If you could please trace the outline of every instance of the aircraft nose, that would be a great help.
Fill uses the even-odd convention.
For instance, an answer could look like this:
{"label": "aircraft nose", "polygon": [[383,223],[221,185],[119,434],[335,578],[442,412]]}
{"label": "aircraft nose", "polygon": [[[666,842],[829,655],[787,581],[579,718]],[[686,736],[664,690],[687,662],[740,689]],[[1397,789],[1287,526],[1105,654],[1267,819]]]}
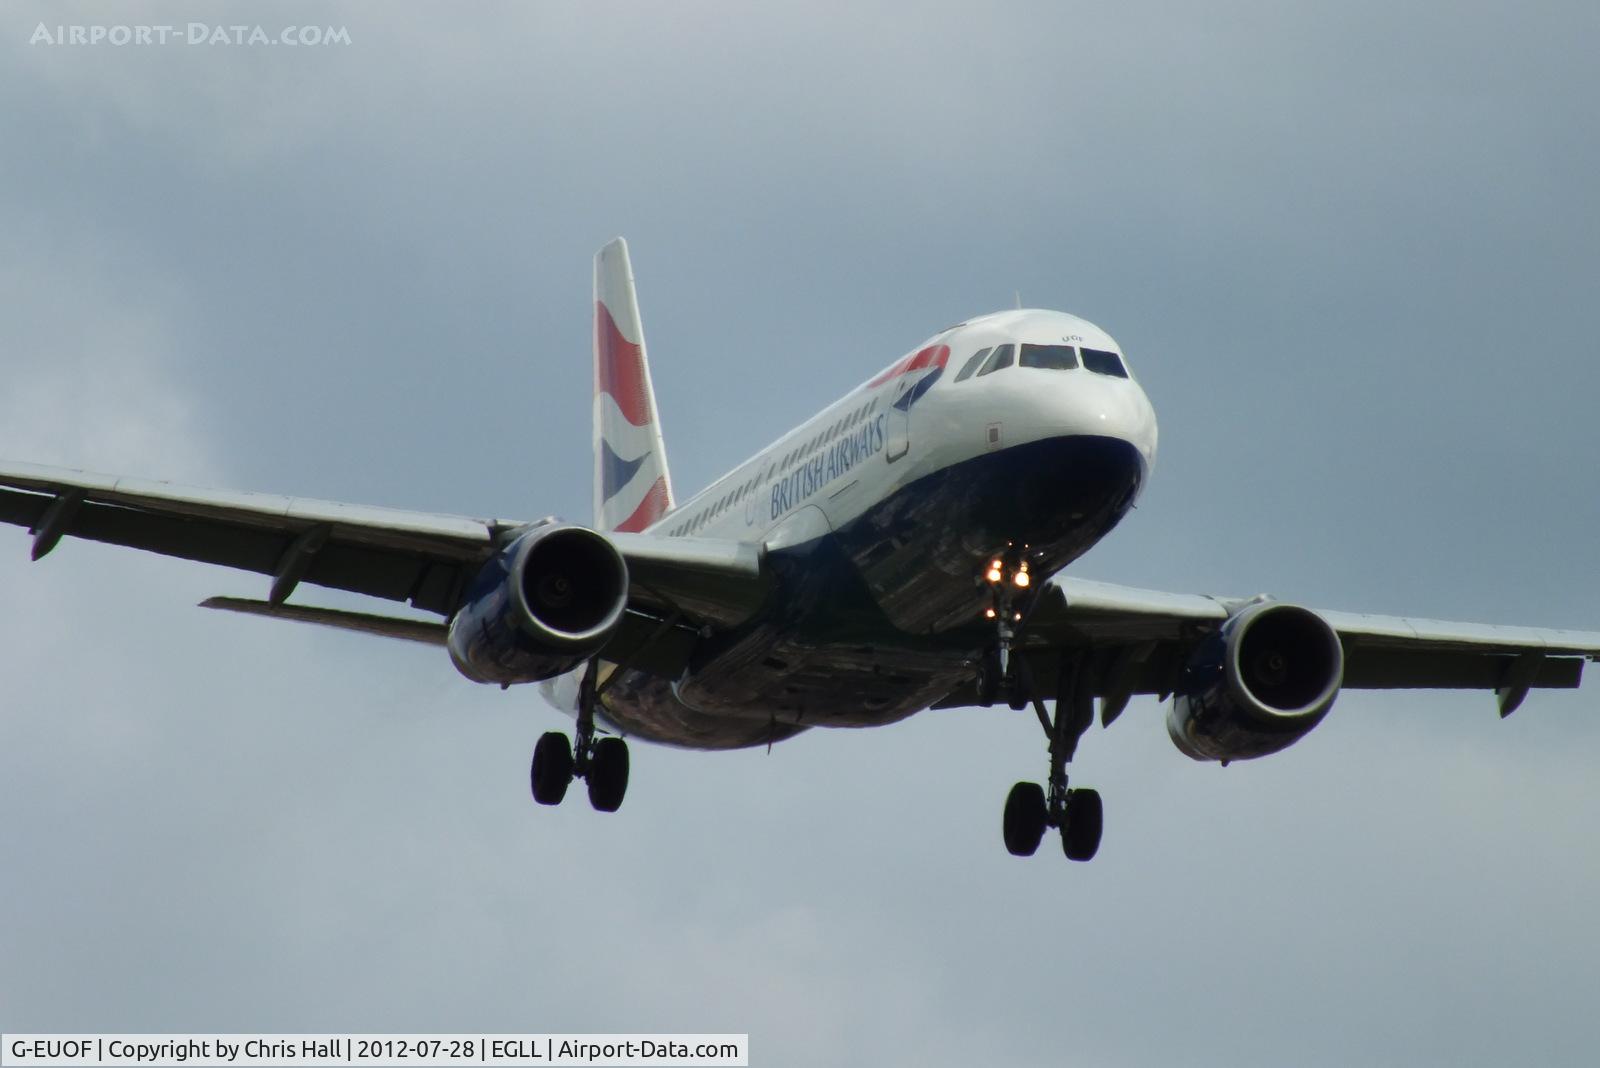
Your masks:
{"label": "aircraft nose", "polygon": [[1156,423],[1152,406],[1141,388],[1133,380],[1084,373],[1064,377],[1048,399],[1040,397],[1035,398],[1048,404],[1058,433],[1108,438],[1128,443],[1138,451],[1148,469],[1154,465],[1157,440]]}
{"label": "aircraft nose", "polygon": [[1102,434],[1122,440],[1134,445],[1145,459],[1147,466],[1154,465],[1157,442],[1156,423],[1153,408],[1143,391],[1132,379],[1096,383],[1095,395],[1090,406],[1093,411],[1093,423],[1098,423]]}

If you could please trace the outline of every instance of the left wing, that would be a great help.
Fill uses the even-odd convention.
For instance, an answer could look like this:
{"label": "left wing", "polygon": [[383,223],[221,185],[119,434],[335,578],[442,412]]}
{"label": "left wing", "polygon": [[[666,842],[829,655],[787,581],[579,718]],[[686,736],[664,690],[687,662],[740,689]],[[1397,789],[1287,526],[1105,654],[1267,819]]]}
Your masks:
{"label": "left wing", "polygon": [[[1022,645],[1034,667],[1034,694],[1040,698],[1055,697],[1055,666],[1063,653],[1090,653],[1096,660],[1096,694],[1104,699],[1103,716],[1113,720],[1133,694],[1173,694],[1192,649],[1233,615],[1261,600],[1167,593],[1057,575],[1042,587],[1022,629]],[[1503,716],[1514,710],[1530,688],[1573,688],[1579,684],[1584,661],[1600,658],[1600,632],[1505,626],[1325,611],[1317,612],[1337,633],[1345,653],[1343,688],[1368,689],[1430,688],[1495,690]],[[951,707],[972,703],[975,693],[965,686],[934,707]]]}
{"label": "left wing", "polygon": [[[442,624],[284,604],[301,582],[396,601],[448,618],[456,609],[469,582],[488,559],[531,525],[527,522],[464,517],[261,494],[211,490],[30,464],[0,462],[0,522],[26,527],[33,534],[32,555],[37,561],[68,535],[272,576],[264,601],[213,597],[205,606],[322,624],[383,636],[428,642],[442,640]],[[603,532],[622,555],[629,568],[628,616],[615,641],[631,649],[669,617],[678,631],[730,625],[749,617],[765,597],[769,578],[759,546],[741,542]],[[675,649],[670,660],[687,659],[690,641],[662,642],[657,638],[651,646]],[[674,664],[657,662],[653,666],[670,673]]]}

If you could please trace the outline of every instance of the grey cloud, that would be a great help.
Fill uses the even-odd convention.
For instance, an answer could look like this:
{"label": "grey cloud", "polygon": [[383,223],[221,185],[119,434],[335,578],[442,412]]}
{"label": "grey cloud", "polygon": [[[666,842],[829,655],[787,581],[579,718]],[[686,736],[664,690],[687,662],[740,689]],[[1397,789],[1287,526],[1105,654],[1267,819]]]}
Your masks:
{"label": "grey cloud", "polygon": [[[506,516],[589,514],[588,256],[616,232],[630,237],[674,473],[688,491],[950,321],[1024,299],[1085,314],[1121,340],[1162,415],[1162,459],[1139,511],[1078,566],[1079,574],[1178,589],[1279,594],[1327,607],[1596,627],[1595,319],[1596,21],[1590,6],[1136,5],[989,8],[516,5],[455,9],[272,5],[252,20],[348,23],[354,43],[335,53],[77,51],[26,46],[34,22],[103,19],[98,5],[20,4],[0,19],[0,184],[7,215],[0,299],[0,455],[348,500]],[[1045,765],[1035,726],[998,710],[930,713],[883,731],[805,735],[768,753],[694,754],[639,747],[624,811],[533,810],[524,785],[531,741],[562,718],[529,694],[471,687],[433,653],[194,610],[210,593],[260,594],[254,578],[70,542],[34,567],[17,533],[0,536],[0,627],[9,662],[0,729],[0,1026],[7,1030],[749,1030],[757,1064],[1588,1063],[1600,868],[1593,693],[1541,695],[1503,724],[1485,695],[1346,695],[1318,733],[1276,759],[1222,770],[1190,764],[1170,747],[1153,701],[1086,741],[1080,775],[1107,795],[1109,834],[1094,864],[1006,857],[997,830],[1005,788]],[[163,6],[126,4],[118,19],[187,20]]]}

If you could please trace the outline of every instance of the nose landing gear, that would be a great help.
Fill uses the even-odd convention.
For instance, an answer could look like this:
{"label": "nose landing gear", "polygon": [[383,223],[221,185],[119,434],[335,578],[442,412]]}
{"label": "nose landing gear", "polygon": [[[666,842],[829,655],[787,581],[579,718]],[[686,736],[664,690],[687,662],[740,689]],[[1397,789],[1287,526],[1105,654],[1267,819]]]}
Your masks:
{"label": "nose landing gear", "polygon": [[1011,709],[1019,711],[1027,708],[1032,698],[1032,683],[1025,660],[1014,655],[1014,646],[1020,625],[1025,619],[1032,582],[1027,559],[1009,550],[1006,554],[993,558],[978,579],[979,585],[988,585],[990,592],[990,603],[984,610],[984,618],[993,622],[996,629],[996,644],[985,652],[978,665],[976,682],[977,702],[984,707],[992,706],[1003,693]]}
{"label": "nose landing gear", "polygon": [[557,805],[563,800],[574,778],[586,779],[590,804],[598,811],[613,812],[619,809],[626,791],[629,773],[629,754],[626,742],[618,737],[596,738],[594,719],[597,696],[595,690],[595,668],[592,660],[580,686],[579,709],[575,743],[570,741],[565,733],[556,731],[544,734],[536,745],[530,769],[530,783],[534,801],[544,805]]}
{"label": "nose landing gear", "polygon": [[1047,788],[1031,782],[1020,782],[1012,787],[1003,812],[1003,835],[1008,852],[1018,856],[1031,856],[1037,849],[1048,827],[1060,831],[1064,854],[1072,861],[1092,860],[1099,847],[1103,826],[1103,804],[1097,791],[1090,789],[1069,789],[1066,767],[1074,755],[1079,739],[1093,721],[1094,686],[1089,669],[1089,658],[1068,657],[1063,658],[1054,719],[1048,715],[1041,700],[1032,702],[1049,742],[1050,767]]}

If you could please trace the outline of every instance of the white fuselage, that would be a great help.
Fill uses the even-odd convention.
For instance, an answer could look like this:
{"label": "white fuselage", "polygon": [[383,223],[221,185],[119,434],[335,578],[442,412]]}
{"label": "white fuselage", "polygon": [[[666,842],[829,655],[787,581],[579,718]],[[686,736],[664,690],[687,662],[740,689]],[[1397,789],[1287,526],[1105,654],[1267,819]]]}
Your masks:
{"label": "white fuselage", "polygon": [[[829,674],[841,677],[840,701],[849,703],[861,685],[852,673],[867,651],[950,630],[979,615],[982,593],[972,582],[973,568],[1020,537],[1044,548],[1064,536],[1054,556],[1041,547],[1041,565],[1062,567],[1105,533],[1132,503],[1156,457],[1157,429],[1154,411],[1111,337],[1085,320],[1058,311],[1014,310],[983,316],[945,330],[721,477],[647,528],[650,534],[718,538],[760,543],[769,554],[794,553],[794,597],[814,570],[816,585],[841,587],[840,566],[863,577],[870,601],[888,623],[869,642],[852,636],[852,656],[831,649],[826,627],[800,641],[790,631],[807,631],[808,618],[776,612],[723,657],[670,687],[670,705],[684,718],[750,721],[774,718],[777,693],[825,691]],[[704,723],[688,733],[662,726],[665,688],[640,681],[639,687],[612,686],[605,704],[608,717],[623,730],[670,742],[713,747],[734,743],[705,736]],[[967,669],[968,654],[944,655],[947,670],[931,668],[923,653],[872,654],[871,669],[880,673],[909,658],[928,686],[900,686],[908,696],[873,714],[845,715],[841,726],[886,721],[925,707],[931,693]],[[1023,352],[1038,362],[1065,346],[1101,367],[1024,366]],[[576,677],[564,676],[548,684],[547,694],[563,708],[576,708]],[[975,353],[1010,345],[1009,366],[967,368]],[[828,703],[811,695],[795,699],[794,724],[822,722],[805,708]],[[1130,474],[1096,482],[1100,457]],[[753,677],[765,671],[789,677],[785,687]],[[654,711],[633,723],[630,713],[653,703]],[[839,550],[819,555],[809,550],[824,544]],[[840,599],[824,589],[819,606]],[[802,680],[802,661],[813,665]]]}

